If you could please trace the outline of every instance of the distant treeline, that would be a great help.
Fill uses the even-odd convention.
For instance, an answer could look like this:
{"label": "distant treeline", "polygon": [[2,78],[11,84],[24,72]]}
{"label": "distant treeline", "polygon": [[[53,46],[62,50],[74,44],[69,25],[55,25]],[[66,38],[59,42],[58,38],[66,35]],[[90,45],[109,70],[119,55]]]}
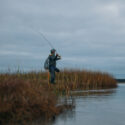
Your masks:
{"label": "distant treeline", "polygon": [[125,79],[116,79],[117,82],[121,83],[125,83]]}

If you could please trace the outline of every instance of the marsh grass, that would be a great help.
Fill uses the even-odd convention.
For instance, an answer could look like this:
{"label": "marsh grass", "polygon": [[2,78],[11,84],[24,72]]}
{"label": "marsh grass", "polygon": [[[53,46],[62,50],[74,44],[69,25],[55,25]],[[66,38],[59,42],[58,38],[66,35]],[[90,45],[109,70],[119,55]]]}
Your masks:
{"label": "marsh grass", "polygon": [[63,90],[72,90],[81,89],[79,90],[84,89],[84,90],[87,89],[100,89],[109,88],[113,88],[117,87],[117,83],[115,79],[111,75],[107,73],[97,72],[82,70],[83,71],[77,70],[64,70],[64,71],[58,74],[57,75],[57,82],[56,86],[60,91]]}
{"label": "marsh grass", "polygon": [[46,72],[40,72],[20,73],[19,71],[16,73],[10,74],[8,73],[4,74],[0,74],[0,124],[3,124],[8,122],[11,123],[11,122],[20,123],[38,118],[39,117],[43,118],[44,119],[48,119],[52,118],[57,115],[65,109],[71,106],[65,105],[57,106],[58,102],[58,98],[61,94],[65,95],[69,95],[71,90],[93,89],[109,88],[113,88],[118,86],[114,78],[110,75],[106,73],[97,72],[74,70],[65,70],[63,71],[62,71],[56,75],[56,84],[52,85],[53,84],[48,84],[48,73]]}

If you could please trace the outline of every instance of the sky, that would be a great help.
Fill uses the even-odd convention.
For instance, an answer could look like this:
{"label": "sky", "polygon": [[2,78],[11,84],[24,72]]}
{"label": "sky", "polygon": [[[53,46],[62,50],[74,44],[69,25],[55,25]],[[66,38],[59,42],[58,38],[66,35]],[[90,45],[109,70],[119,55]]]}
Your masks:
{"label": "sky", "polygon": [[125,38],[125,0],[0,0],[0,72],[13,71],[19,69],[23,71],[29,71],[33,70],[37,71],[43,69],[43,65],[45,60],[48,56],[51,48],[47,42],[43,39],[39,32],[42,32],[51,43],[57,51],[62,57],[62,60],[58,62],[57,67],[62,68],[60,69],[67,68],[85,69],[97,71],[108,72],[118,78],[125,77]]}

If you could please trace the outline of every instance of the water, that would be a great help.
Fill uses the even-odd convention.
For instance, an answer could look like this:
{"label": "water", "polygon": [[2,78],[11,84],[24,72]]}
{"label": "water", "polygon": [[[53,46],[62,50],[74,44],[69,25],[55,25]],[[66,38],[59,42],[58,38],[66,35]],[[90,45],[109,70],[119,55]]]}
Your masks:
{"label": "water", "polygon": [[97,91],[93,91],[89,92],[85,91],[84,94],[80,92],[77,93],[77,96],[73,97],[75,98],[76,107],[72,110],[65,112],[57,117],[54,122],[46,123],[46,125],[125,125],[125,84],[120,84],[119,83],[118,88],[114,89],[101,90]]}

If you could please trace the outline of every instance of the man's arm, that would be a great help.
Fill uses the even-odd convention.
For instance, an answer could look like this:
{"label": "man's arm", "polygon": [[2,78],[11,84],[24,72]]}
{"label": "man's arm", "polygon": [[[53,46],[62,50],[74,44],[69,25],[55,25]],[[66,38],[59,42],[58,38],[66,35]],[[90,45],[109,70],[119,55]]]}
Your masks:
{"label": "man's arm", "polygon": [[56,56],[56,60],[60,60],[61,59],[61,55],[60,57],[57,53]]}
{"label": "man's arm", "polygon": [[57,60],[60,60],[61,58],[62,57],[57,57],[56,61]]}

